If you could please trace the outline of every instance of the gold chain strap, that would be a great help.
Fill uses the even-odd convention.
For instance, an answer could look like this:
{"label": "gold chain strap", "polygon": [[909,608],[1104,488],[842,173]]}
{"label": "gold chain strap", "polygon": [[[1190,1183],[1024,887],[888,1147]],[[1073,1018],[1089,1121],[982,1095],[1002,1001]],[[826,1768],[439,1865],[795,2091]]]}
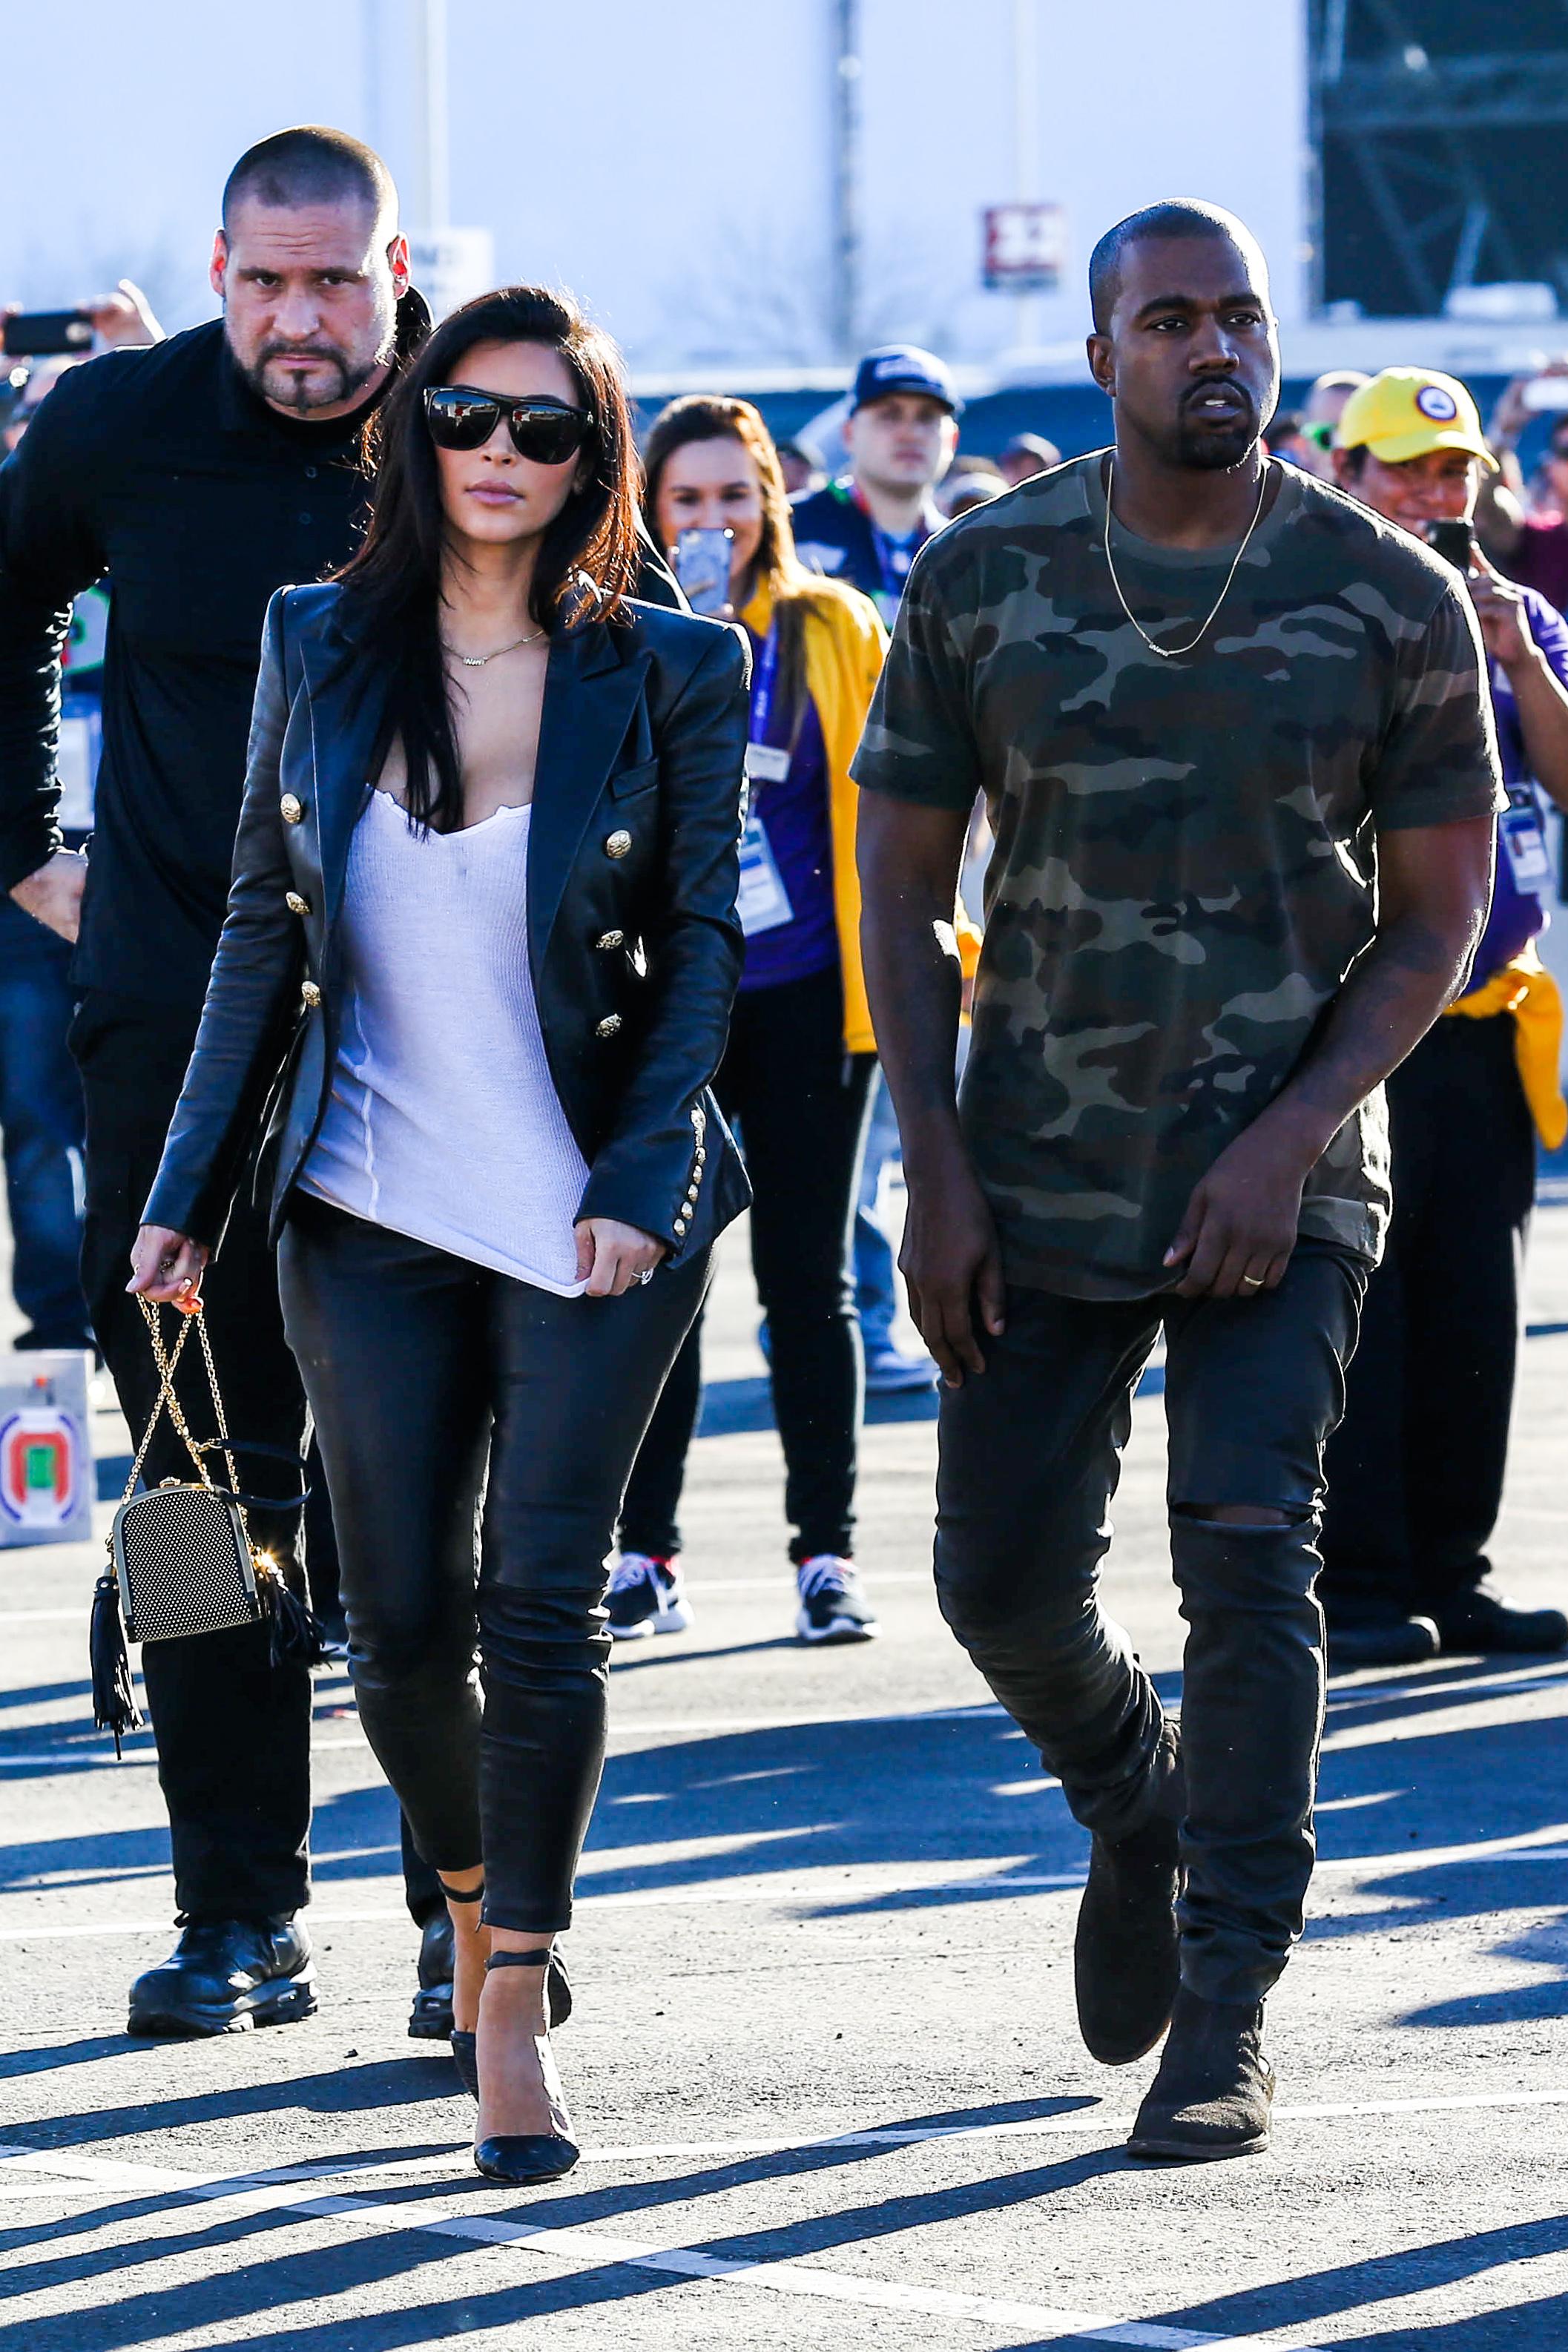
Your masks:
{"label": "gold chain strap", "polygon": [[[134,1458],[121,1498],[122,1505],[133,1496],[162,1412],[167,1407],[172,1424],[189,1453],[201,1485],[214,1490],[205,1454],[191,1433],[174,1388],[174,1377],[194,1324],[197,1332],[216,1416],[216,1436],[221,1444],[231,1492],[237,1496],[238,1483],[203,1306],[199,1297],[181,1310],[184,1324],[171,1352],[165,1346],[157,1307],[144,1295],[138,1295],[138,1303],[147,1326],[160,1383],[159,1393]],[[244,1506],[239,1504],[240,1519],[248,1543],[249,1534]]]}

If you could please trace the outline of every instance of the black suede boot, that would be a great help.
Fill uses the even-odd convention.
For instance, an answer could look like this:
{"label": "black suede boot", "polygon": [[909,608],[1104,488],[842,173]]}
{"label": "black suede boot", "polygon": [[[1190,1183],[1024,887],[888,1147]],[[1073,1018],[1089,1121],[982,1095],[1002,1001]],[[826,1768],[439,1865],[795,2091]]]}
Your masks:
{"label": "black suede boot", "polygon": [[1142,2057],[1157,2043],[1170,2021],[1179,1982],[1178,1935],[1174,1907],[1181,1882],[1178,1851],[1179,1827],[1185,1807],[1178,1727],[1167,1722],[1162,1734],[1159,1794],[1154,1816],[1131,1835],[1114,1842],[1093,1835],[1089,1873],[1079,1914],[1075,1944],[1075,1985],[1080,2032],[1092,2056],[1104,2064],[1125,2064]]}
{"label": "black suede boot", "polygon": [[1184,1986],[1177,1993],[1168,2038],[1156,2079],[1144,2099],[1127,2147],[1133,2157],[1194,2161],[1244,2156],[1267,2151],[1275,2075],[1262,2050],[1263,2003],[1216,2003],[1205,2000]]}

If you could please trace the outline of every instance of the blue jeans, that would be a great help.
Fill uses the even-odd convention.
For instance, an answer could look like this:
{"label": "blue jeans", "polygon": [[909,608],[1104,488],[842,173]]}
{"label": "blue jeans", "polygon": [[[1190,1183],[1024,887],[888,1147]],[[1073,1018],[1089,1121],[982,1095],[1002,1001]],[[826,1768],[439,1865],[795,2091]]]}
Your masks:
{"label": "blue jeans", "polygon": [[[83,1191],[84,1115],[79,1080],[66,1043],[73,1008],[67,973],[70,950],[13,905],[0,902],[0,1129],[3,1132],[5,1184],[14,1249],[12,1284],[16,1304],[30,1326],[20,1345],[79,1349],[93,1345],[79,1269]],[[26,926],[26,935],[8,937],[12,923]]]}
{"label": "blue jeans", "polygon": [[898,1124],[885,1077],[879,1067],[873,1086],[872,1106],[853,1234],[854,1268],[858,1307],[865,1352],[870,1358],[893,1346],[892,1328],[898,1309],[893,1250],[875,1213],[884,1166],[901,1152]]}

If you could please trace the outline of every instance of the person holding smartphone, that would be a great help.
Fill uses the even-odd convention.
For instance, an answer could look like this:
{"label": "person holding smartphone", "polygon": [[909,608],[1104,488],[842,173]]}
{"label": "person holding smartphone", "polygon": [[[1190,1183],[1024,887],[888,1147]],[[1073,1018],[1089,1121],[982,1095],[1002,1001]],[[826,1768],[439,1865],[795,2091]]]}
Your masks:
{"label": "person holding smartphone", "polygon": [[[1568,609],[1568,355],[1549,360],[1540,371],[1513,378],[1494,405],[1488,427],[1488,438],[1500,463],[1503,482],[1523,510],[1510,509],[1511,528],[1498,551],[1511,578],[1537,592],[1560,612]],[[1521,443],[1533,422],[1539,419],[1547,425],[1546,444],[1527,478],[1520,455]]]}
{"label": "person holding smartphone", "polygon": [[[784,1454],[799,1639],[811,1643],[863,1641],[879,1630],[853,1563],[854,1498],[864,1373],[847,1253],[875,1056],[858,948],[859,898],[854,852],[858,796],[847,770],[881,666],[887,637],[871,601],[853,589],[808,575],[795,556],[788,502],[774,446],[758,412],[743,400],[693,395],[672,402],[654,423],[645,452],[647,521],[694,603],[741,621],[754,653],[748,758],[750,808],[742,843],[739,911],[746,946],[735,1014],[715,1088],[728,1116],[738,1116],[752,1190],[752,1262],[769,1328],[774,1407]],[[700,1342],[695,1328],[672,1373],[626,1490],[609,1603],[612,1632],[620,1638],[682,1630],[690,1621],[680,1576],[678,1507],[700,1395]]]}
{"label": "person holding smartphone", "polygon": [[376,500],[365,547],[330,584],[279,591],[268,610],[233,887],[192,1060],[135,1247],[132,1291],[175,1301],[199,1283],[271,1095],[258,1173],[279,1255],[283,1312],[328,1471],[361,1723],[454,1910],[456,2055],[480,2101],[475,2161],[489,2177],[521,2183],[555,2179],[577,2160],[548,2042],[555,1955],[603,1767],[605,1730],[605,1560],[624,1483],[666,1375],[701,1304],[714,1237],[746,1204],[745,1176],[711,1094],[742,955],[734,903],[748,708],[746,653],[735,632],[637,602],[637,459],[619,353],[566,298],[521,286],[475,299],[441,323],[389,397]]}
{"label": "person holding smartphone", "polygon": [[1387,1081],[1394,1205],[1385,1259],[1368,1285],[1359,1348],[1349,1370],[1345,1417],[1329,1444],[1320,1592],[1328,1622],[1331,1662],[1342,1666],[1415,1663],[1437,1653],[1549,1653],[1568,1642],[1568,1617],[1556,1608],[1521,1608],[1495,1587],[1488,1550],[1500,1509],[1514,1389],[1523,1257],[1534,1191],[1536,1138],[1554,1149],[1568,1129],[1557,1074],[1563,1016],[1557,986],[1535,950],[1554,879],[1544,831],[1547,803],[1568,810],[1568,626],[1541,593],[1503,578],[1477,546],[1471,521],[1484,471],[1496,469],[1475,405],[1462,383],[1430,370],[1390,367],[1353,394],[1337,428],[1334,458],[1338,486],[1382,517],[1424,539],[1463,572],[1485,642],[1508,809],[1498,820],[1493,901],[1467,989]]}

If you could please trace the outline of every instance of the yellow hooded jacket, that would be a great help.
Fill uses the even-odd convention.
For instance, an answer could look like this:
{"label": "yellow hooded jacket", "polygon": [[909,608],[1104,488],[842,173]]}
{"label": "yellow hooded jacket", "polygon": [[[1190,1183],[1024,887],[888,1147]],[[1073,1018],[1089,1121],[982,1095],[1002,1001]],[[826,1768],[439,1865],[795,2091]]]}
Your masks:
{"label": "yellow hooded jacket", "polygon": [[[858,791],[849,772],[889,641],[871,600],[841,582],[814,578],[805,635],[805,684],[822,728],[827,775],[834,899],[844,994],[846,1050],[854,1054],[876,1051],[859,946],[861,899],[856,856]],[[773,598],[763,583],[741,613],[742,621],[757,635],[765,637],[772,619]],[[961,961],[965,977],[972,977],[978,959],[980,934],[961,912],[956,919]]]}

